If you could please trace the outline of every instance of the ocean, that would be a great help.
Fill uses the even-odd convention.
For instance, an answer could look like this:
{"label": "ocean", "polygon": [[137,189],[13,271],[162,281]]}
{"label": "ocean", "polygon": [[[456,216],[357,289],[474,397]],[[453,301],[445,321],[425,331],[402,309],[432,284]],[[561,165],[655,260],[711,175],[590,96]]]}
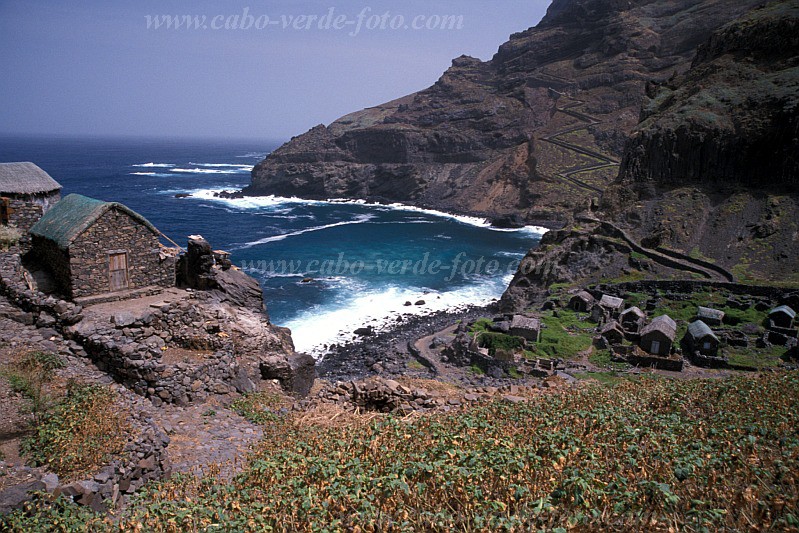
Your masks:
{"label": "ocean", "polygon": [[447,309],[456,310],[471,305],[484,305],[500,297],[524,254],[538,244],[545,229],[533,227],[511,230],[493,228],[484,220],[399,205],[381,205],[333,200],[324,202],[275,197],[223,199],[214,196],[216,192],[239,189],[249,184],[251,168],[277,146],[280,142],[138,139],[0,138],[0,161],[33,161],[63,185],[63,194],[78,193],[108,201],[119,201],[145,216],[168,237],[184,247],[188,235],[202,234],[215,248],[230,251],[234,263],[261,282],[272,323],[291,328],[297,349],[323,358],[327,346],[352,340],[354,329],[371,326],[378,331],[405,314],[426,314]]}

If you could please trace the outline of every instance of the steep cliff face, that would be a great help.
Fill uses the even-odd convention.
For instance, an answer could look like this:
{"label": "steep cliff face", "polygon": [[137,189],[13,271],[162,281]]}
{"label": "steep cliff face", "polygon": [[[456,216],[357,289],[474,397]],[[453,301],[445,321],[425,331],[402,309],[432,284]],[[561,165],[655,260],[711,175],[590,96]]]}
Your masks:
{"label": "steep cliff face", "polygon": [[624,157],[618,181],[605,196],[605,203],[647,246],[677,249],[706,257],[732,270],[741,278],[770,278],[799,283],[799,134],[799,2],[785,0],[759,7],[714,33],[699,48],[690,70],[658,86],[651,84],[642,112],[642,121],[633,131]]}
{"label": "steep cliff face", "polygon": [[510,37],[490,62],[460,56],[433,87],[385,104],[348,115],[325,127],[321,125],[283,145],[253,170],[252,182],[244,194],[273,194],[317,198],[342,197],[403,202],[477,215],[498,216],[517,213],[527,221],[558,227],[569,221],[573,213],[590,207],[617,175],[617,167],[628,133],[637,122],[647,80],[665,81],[688,68],[696,48],[713,31],[761,0],[680,0],[665,2],[650,0],[555,0],[540,25]]}
{"label": "steep cliff face", "polygon": [[625,182],[666,184],[683,183],[712,183],[723,186],[733,184],[767,186],[796,191],[799,187],[799,7],[796,2],[778,2],[753,11],[744,17],[725,26],[699,47],[691,70],[659,86],[651,86],[640,124],[635,128],[622,165],[621,177]]}

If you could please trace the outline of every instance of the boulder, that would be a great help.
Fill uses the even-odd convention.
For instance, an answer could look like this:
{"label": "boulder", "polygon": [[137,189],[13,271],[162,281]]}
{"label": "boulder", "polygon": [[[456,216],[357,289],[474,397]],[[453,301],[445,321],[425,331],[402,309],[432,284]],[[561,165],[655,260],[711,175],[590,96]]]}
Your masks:
{"label": "boulder", "polygon": [[260,363],[260,370],[262,379],[277,379],[285,391],[297,397],[307,396],[310,391],[316,376],[315,366],[316,362],[310,355],[302,353],[294,353],[287,357],[282,354],[273,354],[262,359]]}

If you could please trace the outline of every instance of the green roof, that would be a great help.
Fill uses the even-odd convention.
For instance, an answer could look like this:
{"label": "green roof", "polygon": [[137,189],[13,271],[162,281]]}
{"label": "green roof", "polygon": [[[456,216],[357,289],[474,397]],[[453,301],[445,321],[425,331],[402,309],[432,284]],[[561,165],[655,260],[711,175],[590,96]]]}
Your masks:
{"label": "green roof", "polygon": [[161,234],[153,225],[142,216],[122,204],[114,202],[106,202],[76,194],[70,194],[54,205],[30,230],[30,234],[54,241],[61,249],[67,249],[74,241],[78,237],[105,213],[112,209],[117,209],[127,214],[156,234]]}

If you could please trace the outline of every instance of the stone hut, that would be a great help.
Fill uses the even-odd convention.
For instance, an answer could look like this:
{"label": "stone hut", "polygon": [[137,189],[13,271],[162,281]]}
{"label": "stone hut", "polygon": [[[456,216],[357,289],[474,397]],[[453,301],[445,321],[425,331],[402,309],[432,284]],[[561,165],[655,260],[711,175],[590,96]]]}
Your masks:
{"label": "stone hut", "polygon": [[25,249],[30,242],[29,230],[52,206],[60,200],[61,185],[57,182],[38,166],[30,162],[14,162],[12,163],[0,163],[0,225],[6,225],[18,228],[23,236],[19,242]]}
{"label": "stone hut", "polygon": [[793,328],[796,317],[796,312],[790,307],[786,305],[782,305],[770,311],[768,317],[770,328],[779,328],[788,329]]}
{"label": "stone hut", "polygon": [[703,355],[715,358],[718,354],[720,343],[719,339],[705,322],[698,320],[689,325],[684,340],[686,346],[693,352],[697,352]]}
{"label": "stone hut", "polygon": [[589,312],[595,303],[595,298],[591,294],[586,291],[580,291],[571,297],[568,307],[577,312]]}
{"label": "stone hut", "polygon": [[599,306],[606,310],[612,318],[618,318],[622,310],[625,301],[621,298],[615,297],[608,295],[603,295],[600,300]]}
{"label": "stone hut", "polygon": [[715,326],[719,326],[722,324],[725,314],[723,311],[701,306],[699,306],[697,312],[697,321],[701,321],[708,325]]}
{"label": "stone hut", "polygon": [[150,287],[169,287],[175,285],[175,258],[160,242],[160,232],[142,216],[121,204],[101,201],[76,194],[70,194],[54,206],[31,228],[33,257],[51,272],[55,284],[61,294],[74,299]]}
{"label": "stone hut", "polygon": [[645,313],[639,308],[634,306],[623,311],[620,316],[620,321],[624,330],[636,333],[640,331],[644,324],[646,319]]}
{"label": "stone hut", "polygon": [[653,319],[651,323],[644,327],[641,331],[640,347],[645,351],[651,354],[662,356],[668,356],[676,337],[677,326],[673,319],[666,315],[662,315]]}
{"label": "stone hut", "polygon": [[536,318],[527,317],[520,315],[514,315],[511,322],[508,333],[513,336],[521,337],[530,342],[538,342],[540,338],[541,327],[540,320]]}
{"label": "stone hut", "polygon": [[605,325],[600,331],[600,335],[606,339],[609,345],[614,346],[622,345],[625,337],[624,332],[620,324],[616,321],[612,321]]}

